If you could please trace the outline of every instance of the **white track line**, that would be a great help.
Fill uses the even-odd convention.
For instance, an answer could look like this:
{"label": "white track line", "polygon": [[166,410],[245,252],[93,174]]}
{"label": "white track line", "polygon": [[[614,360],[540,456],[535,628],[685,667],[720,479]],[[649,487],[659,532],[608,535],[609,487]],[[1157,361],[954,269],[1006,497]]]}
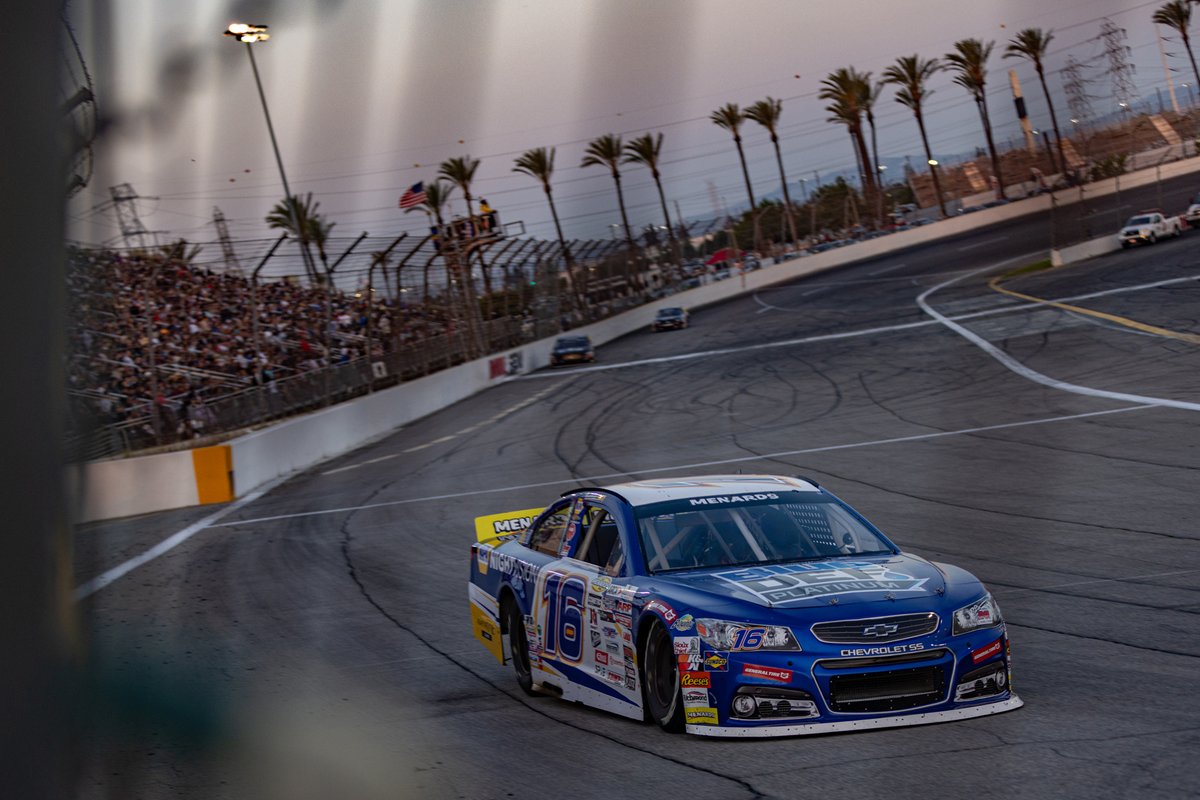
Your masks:
{"label": "white track line", "polygon": [[218,520],[257,500],[291,476],[289,475],[275,479],[256,490],[188,526],[153,546],[139,555],[93,578],[76,588],[73,595],[76,602],[91,595],[140,566],[168,552],[189,539],[198,532],[213,527]]}
{"label": "white track line", "polygon": [[1008,264],[1026,259],[1032,256],[1026,255],[1005,260],[943,282],[930,288],[917,297],[916,303],[926,314],[966,339],[1011,371],[1022,377],[1040,384],[1063,391],[1093,397],[1194,411],[1200,411],[1200,403],[1183,401],[1098,389],[1058,380],[1033,370],[973,332],[932,308],[927,301],[932,294],[965,278],[993,271]]}
{"label": "white track line", "polygon": [[568,484],[597,484],[610,479],[727,465],[802,455],[890,444],[926,441],[949,437],[1083,419],[1152,408],[1152,405],[1137,405],[1105,410],[970,428],[864,441],[732,458],[643,469],[631,469],[625,472],[570,478],[382,502],[357,506],[235,520],[215,527],[238,526],[320,515],[345,513],[424,502],[453,499]]}
{"label": "white track line", "polygon": [[979,242],[957,248],[957,251],[962,252],[969,251],[984,246],[1008,240],[1008,236],[1002,236]]}

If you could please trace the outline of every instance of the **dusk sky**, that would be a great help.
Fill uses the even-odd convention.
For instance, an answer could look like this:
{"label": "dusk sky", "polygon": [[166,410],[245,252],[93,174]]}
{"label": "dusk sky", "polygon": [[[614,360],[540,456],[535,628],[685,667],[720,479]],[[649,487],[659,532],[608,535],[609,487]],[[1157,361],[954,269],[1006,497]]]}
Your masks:
{"label": "dusk sky", "polygon": [[[284,196],[245,48],[220,34],[233,21],[270,24],[271,40],[253,45],[291,187],[296,194],[312,193],[340,237],[393,235],[425,226],[422,213],[401,214],[396,202],[407,185],[434,179],[439,161],[466,153],[482,160],[473,191],[497,208],[505,222],[523,221],[529,236],[554,236],[544,195],[535,180],[512,172],[512,159],[533,146],[556,146],[555,194],[567,238],[606,237],[619,216],[608,170],[578,166],[588,140],[605,133],[664,133],[663,172],[668,201],[690,219],[713,217],[719,205],[745,205],[745,192],[731,137],[707,118],[727,101],[745,106],[768,95],[784,100],[781,136],[786,171],[798,201],[801,182],[853,169],[853,155],[843,127],[829,123],[816,94],[823,76],[849,64],[878,75],[900,55],[942,56],[962,37],[993,39],[989,102],[999,143],[1020,138],[1006,71],[1017,68],[1035,127],[1050,122],[1032,64],[1001,57],[1005,41],[1024,26],[1054,29],[1047,71],[1061,124],[1070,124],[1059,73],[1069,54],[1088,64],[1093,107],[1099,116],[1116,107],[1097,35],[1104,16],[1127,30],[1138,92],[1147,99],[1166,86],[1151,14],[1163,0],[843,0],[833,3],[802,0],[324,0],[317,2],[111,0],[87,4],[74,0],[68,10],[97,89],[97,109],[112,122],[95,148],[96,175],[68,207],[73,240],[120,243],[108,187],[128,182],[144,198],[138,208],[146,227],[167,239],[214,242],[213,206],[222,208],[234,239],[273,239],[262,218]],[[947,159],[984,145],[979,119],[968,94],[943,73],[934,78],[926,112],[934,154]],[[886,90],[877,108],[880,160],[898,175],[905,155],[920,165],[920,141],[911,113]],[[742,129],[756,194],[779,194],[778,171],[766,131],[749,121]],[[648,169],[630,164],[623,171],[631,224],[662,223]],[[1180,41],[1166,41],[1177,81],[1191,83],[1191,70]],[[451,211],[463,214],[462,197],[456,192]]]}

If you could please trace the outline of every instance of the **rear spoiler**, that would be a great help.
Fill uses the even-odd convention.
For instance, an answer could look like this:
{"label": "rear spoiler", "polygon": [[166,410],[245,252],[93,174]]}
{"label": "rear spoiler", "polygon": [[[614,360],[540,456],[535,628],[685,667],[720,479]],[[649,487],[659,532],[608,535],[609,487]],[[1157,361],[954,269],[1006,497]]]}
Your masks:
{"label": "rear spoiler", "polygon": [[475,518],[475,529],[477,541],[485,543],[492,542],[502,537],[523,532],[544,509],[540,508],[535,508],[484,516]]}

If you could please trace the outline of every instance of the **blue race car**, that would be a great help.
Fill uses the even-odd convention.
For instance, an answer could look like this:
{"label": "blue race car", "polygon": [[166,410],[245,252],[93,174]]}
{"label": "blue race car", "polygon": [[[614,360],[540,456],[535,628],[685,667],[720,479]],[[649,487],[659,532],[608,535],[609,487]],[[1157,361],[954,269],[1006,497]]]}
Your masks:
{"label": "blue race car", "polygon": [[477,518],[468,586],[474,634],[502,664],[509,659],[524,692],[553,694],[635,719],[651,718],[666,730],[714,736],[765,737],[924,724],[1001,713],[1023,705],[1011,688],[1009,643],[998,605],[977,578],[959,568],[904,553],[854,510],[814,482],[790,477],[732,475],[641,481],[568,492],[548,507]]}

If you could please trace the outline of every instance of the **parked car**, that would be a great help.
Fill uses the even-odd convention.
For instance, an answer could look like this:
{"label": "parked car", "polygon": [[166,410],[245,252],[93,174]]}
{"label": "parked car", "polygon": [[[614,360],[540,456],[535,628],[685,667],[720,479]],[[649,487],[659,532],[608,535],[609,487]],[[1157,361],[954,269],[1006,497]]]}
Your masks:
{"label": "parked car", "polygon": [[651,327],[652,331],[656,332],[663,330],[680,329],[687,328],[689,324],[689,314],[686,309],[678,307],[671,307],[669,308],[663,308],[658,311]]}
{"label": "parked car", "polygon": [[1197,195],[1189,206],[1184,215],[1184,217],[1189,227],[1194,228],[1200,227],[1200,195]]}
{"label": "parked car", "polygon": [[565,364],[586,362],[590,363],[596,361],[595,350],[588,336],[582,335],[573,335],[556,338],[550,357],[551,367]]}
{"label": "parked car", "polygon": [[1160,239],[1168,236],[1177,237],[1182,234],[1182,225],[1178,217],[1168,217],[1158,210],[1143,211],[1138,215],[1130,218],[1125,224],[1118,235],[1122,247],[1127,248],[1134,244],[1143,243],[1153,244]]}

